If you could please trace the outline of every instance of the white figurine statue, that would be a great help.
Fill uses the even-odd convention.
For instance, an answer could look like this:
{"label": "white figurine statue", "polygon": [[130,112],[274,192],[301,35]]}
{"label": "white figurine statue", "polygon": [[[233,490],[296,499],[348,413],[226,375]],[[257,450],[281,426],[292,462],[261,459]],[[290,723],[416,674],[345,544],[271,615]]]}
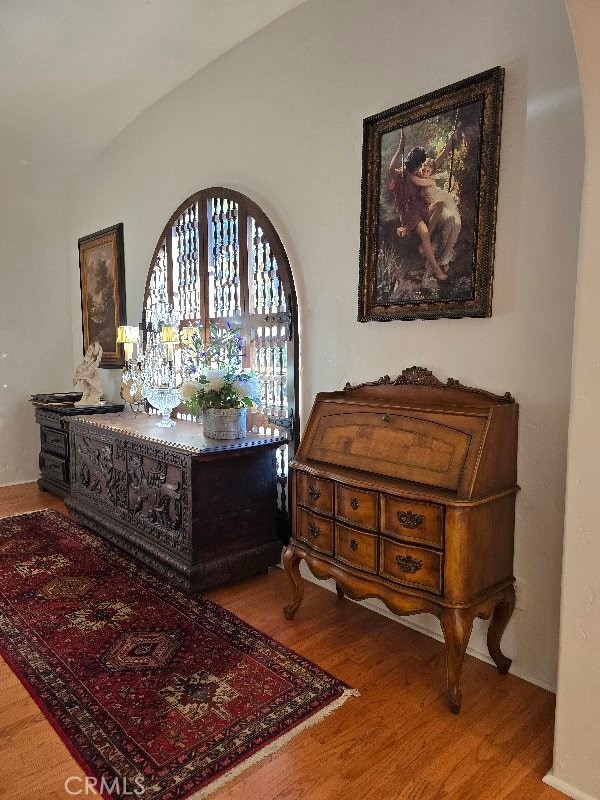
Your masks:
{"label": "white figurine statue", "polygon": [[73,386],[80,382],[82,387],[82,398],[74,404],[78,406],[95,406],[101,404],[103,392],[98,369],[102,357],[103,351],[101,346],[98,342],[94,342],[88,349],[82,361],[77,367],[73,376]]}

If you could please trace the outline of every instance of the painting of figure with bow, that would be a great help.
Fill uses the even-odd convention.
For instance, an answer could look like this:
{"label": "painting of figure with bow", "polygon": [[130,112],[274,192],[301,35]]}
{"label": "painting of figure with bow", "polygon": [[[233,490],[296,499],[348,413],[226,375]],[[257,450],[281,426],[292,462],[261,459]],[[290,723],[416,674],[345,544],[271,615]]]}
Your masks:
{"label": "painting of figure with bow", "polygon": [[497,68],[491,72],[446,89],[365,120],[362,239],[361,254],[360,320],[452,316],[488,316],[491,312],[491,286],[499,145],[500,104],[502,71]]}

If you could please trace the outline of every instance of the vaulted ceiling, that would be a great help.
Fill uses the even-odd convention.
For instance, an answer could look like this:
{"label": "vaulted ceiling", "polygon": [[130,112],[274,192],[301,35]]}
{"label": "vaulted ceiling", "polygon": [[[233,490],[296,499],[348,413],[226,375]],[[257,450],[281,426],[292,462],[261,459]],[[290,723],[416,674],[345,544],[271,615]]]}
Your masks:
{"label": "vaulted ceiling", "polygon": [[21,192],[34,191],[52,182],[65,187],[81,168],[103,150],[136,116],[214,59],[304,1],[300,0],[122,0],[1,0],[0,5],[0,177],[4,188],[17,184]]}

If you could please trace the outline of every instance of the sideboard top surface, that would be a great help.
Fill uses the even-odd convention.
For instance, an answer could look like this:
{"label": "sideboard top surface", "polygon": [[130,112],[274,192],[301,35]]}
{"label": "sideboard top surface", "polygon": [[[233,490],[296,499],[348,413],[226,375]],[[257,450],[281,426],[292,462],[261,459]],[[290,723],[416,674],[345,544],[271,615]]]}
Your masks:
{"label": "sideboard top surface", "polygon": [[125,412],[120,414],[104,415],[98,418],[76,417],[72,421],[76,427],[110,430],[124,436],[128,436],[166,446],[193,455],[198,455],[267,446],[276,447],[286,443],[287,438],[250,433],[242,439],[228,440],[217,440],[204,437],[202,426],[198,423],[178,419],[175,426],[167,428],[157,426],[158,417]]}

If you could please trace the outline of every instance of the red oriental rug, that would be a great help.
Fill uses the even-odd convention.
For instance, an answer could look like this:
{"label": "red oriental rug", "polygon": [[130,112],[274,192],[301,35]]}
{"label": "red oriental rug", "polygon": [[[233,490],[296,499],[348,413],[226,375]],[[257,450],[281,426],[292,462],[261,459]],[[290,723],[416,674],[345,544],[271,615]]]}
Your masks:
{"label": "red oriental rug", "polygon": [[294,734],[336,708],[353,692],[345,684],[210,601],[192,598],[171,587],[137,563],[59,513],[47,510],[0,520],[0,650],[70,750],[104,798],[137,797],[146,800],[177,800],[202,798],[250,764],[279,747]]}

